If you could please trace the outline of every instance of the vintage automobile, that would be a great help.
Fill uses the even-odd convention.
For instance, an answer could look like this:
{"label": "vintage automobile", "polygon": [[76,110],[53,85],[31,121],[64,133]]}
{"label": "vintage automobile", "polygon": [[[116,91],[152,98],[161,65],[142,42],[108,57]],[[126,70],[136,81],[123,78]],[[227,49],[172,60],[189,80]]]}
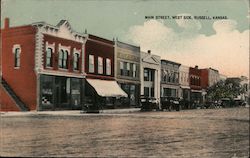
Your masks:
{"label": "vintage automobile", "polygon": [[181,106],[179,102],[179,98],[175,97],[161,97],[161,109],[163,110],[165,109],[170,111],[173,110],[179,111],[181,110]]}
{"label": "vintage automobile", "polygon": [[159,110],[159,104],[156,98],[152,97],[147,97],[141,96],[140,103],[141,101],[141,111],[146,111]]}

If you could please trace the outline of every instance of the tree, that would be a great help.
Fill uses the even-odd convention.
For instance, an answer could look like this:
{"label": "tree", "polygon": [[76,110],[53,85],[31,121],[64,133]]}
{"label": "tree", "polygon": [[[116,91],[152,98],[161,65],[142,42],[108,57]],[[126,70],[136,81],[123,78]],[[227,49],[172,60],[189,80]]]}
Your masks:
{"label": "tree", "polygon": [[232,99],[236,97],[242,93],[244,91],[240,84],[241,79],[239,78],[229,78],[224,81],[220,81],[215,84],[207,89],[207,96],[211,101],[215,101],[220,99],[223,98],[230,98]]}

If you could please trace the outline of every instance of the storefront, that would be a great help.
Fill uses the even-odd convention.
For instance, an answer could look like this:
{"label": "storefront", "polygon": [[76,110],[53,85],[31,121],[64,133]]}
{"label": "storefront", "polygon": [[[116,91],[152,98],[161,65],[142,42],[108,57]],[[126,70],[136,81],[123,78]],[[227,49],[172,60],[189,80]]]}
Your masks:
{"label": "storefront", "polygon": [[110,80],[91,79],[87,79],[85,91],[86,97],[85,108],[88,110],[97,110],[97,111],[101,109],[115,108],[116,102],[119,100],[121,100],[128,97],[128,96],[120,87],[117,83],[116,81]]}
{"label": "storefront", "polygon": [[122,107],[135,107],[139,105],[140,91],[140,85],[138,84],[123,83],[119,83],[119,85],[122,89],[123,91],[127,93],[128,97],[124,98],[122,98],[118,101],[117,102],[117,106]]}
{"label": "storefront", "polygon": [[71,109],[81,109],[82,107],[82,99],[84,95],[83,93],[83,89],[84,83],[83,79],[79,78],[68,77],[60,76],[45,75],[41,75],[40,78],[40,107],[39,105],[40,110],[50,110]]}

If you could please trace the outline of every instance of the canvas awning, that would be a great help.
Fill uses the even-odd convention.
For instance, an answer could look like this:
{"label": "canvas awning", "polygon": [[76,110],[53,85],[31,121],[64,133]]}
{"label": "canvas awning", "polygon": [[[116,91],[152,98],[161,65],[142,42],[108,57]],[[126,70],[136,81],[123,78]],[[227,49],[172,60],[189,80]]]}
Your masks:
{"label": "canvas awning", "polygon": [[99,96],[106,97],[126,97],[128,96],[120,87],[117,83],[116,81],[103,80],[97,79],[86,79],[89,84],[93,87]]}

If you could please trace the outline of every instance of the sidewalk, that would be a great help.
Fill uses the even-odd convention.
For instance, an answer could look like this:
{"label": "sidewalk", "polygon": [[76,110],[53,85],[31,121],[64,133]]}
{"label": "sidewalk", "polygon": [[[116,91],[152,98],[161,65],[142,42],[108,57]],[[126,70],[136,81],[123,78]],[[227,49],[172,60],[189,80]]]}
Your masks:
{"label": "sidewalk", "polygon": [[[64,110],[62,111],[37,111],[19,112],[0,112],[0,116],[25,116],[42,115],[46,115],[63,116],[72,116],[89,115],[95,115],[95,114],[84,113],[86,112],[79,110]],[[132,113],[141,111],[140,110],[140,108],[130,108],[126,109],[114,109],[100,110],[100,112],[99,114],[121,114]],[[98,114],[97,112],[96,114],[97,116]]]}

